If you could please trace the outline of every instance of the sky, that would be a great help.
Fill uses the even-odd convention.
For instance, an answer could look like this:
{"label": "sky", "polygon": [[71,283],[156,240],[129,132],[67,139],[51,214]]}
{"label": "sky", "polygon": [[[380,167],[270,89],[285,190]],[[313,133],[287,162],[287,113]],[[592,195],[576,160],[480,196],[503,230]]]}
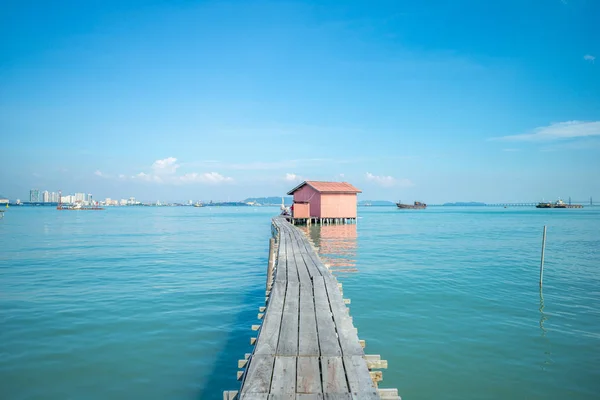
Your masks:
{"label": "sky", "polygon": [[427,202],[466,201],[504,202],[600,198],[600,31],[597,24],[600,2],[594,0],[416,1],[137,1],[4,1],[0,13],[0,194],[27,201],[30,189],[92,193],[95,199],[132,197],[147,201],[236,200],[257,196],[280,196],[304,180],[348,181],[364,191],[360,198]]}

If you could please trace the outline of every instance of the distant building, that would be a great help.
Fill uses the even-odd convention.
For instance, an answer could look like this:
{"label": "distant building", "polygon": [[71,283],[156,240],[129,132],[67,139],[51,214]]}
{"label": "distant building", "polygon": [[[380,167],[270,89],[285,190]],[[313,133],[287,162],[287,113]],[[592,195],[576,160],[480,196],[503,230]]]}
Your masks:
{"label": "distant building", "polygon": [[40,202],[40,196],[39,189],[31,189],[30,192],[30,202],[31,202],[35,203]]}
{"label": "distant building", "polygon": [[42,194],[42,201],[46,203],[49,202],[50,202],[50,195],[48,191],[44,191]]}
{"label": "distant building", "polygon": [[305,181],[286,194],[293,195],[294,200],[292,217],[295,219],[356,219],[357,215],[357,195],[361,190],[348,183],[343,182]]}
{"label": "distant building", "polygon": [[119,204],[122,206],[128,205],[127,204],[127,200],[125,199],[121,199]]}
{"label": "distant building", "polygon": [[50,201],[53,202],[57,202],[59,201],[59,197],[58,193],[54,192],[53,191],[50,195]]}
{"label": "distant building", "polygon": [[74,202],[85,202],[86,198],[85,193],[75,193],[75,197]]}

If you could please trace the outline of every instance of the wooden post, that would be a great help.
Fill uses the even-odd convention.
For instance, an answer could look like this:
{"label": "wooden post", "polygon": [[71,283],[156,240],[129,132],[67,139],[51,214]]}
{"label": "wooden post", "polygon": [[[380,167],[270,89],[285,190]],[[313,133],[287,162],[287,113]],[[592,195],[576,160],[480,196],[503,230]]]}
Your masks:
{"label": "wooden post", "polygon": [[269,255],[268,266],[267,275],[266,290],[270,290],[272,279],[274,264],[275,249],[274,248],[274,238],[270,238],[269,243]]}
{"label": "wooden post", "polygon": [[543,284],[543,278],[544,258],[545,254],[546,234],[547,228],[545,224],[543,230],[542,249],[541,253],[540,274],[540,280],[539,282],[541,288]]}

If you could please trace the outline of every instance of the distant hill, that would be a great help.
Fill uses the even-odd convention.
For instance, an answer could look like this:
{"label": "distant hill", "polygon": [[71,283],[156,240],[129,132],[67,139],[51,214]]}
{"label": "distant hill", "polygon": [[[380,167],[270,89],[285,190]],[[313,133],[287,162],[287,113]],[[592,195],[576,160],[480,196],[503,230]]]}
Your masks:
{"label": "distant hill", "polygon": [[396,203],[390,201],[380,200],[362,200],[358,202],[359,207],[360,206],[394,206]]}
{"label": "distant hill", "polygon": [[456,202],[452,203],[444,203],[443,206],[484,206],[487,204],[480,202]]}
{"label": "distant hill", "polygon": [[[262,205],[281,205],[282,197],[278,197],[272,196],[274,197],[268,197],[248,198],[242,201],[245,203],[256,203]],[[293,201],[293,197],[287,196],[283,196],[285,205],[288,206],[292,205]]]}

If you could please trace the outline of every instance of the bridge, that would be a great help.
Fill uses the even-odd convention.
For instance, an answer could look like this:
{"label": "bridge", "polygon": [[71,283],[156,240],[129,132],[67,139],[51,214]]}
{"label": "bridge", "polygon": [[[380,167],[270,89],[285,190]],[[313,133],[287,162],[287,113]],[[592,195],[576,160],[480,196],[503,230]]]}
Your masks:
{"label": "bridge", "polygon": [[253,352],[237,363],[239,368],[238,377],[242,382],[239,391],[225,391],[223,395],[224,400],[293,399],[393,399],[400,400],[397,389],[380,389],[377,383],[382,380],[382,372],[373,370],[387,367],[387,361],[381,360],[380,355],[365,355],[364,350],[365,343],[359,339],[346,305],[349,301],[342,298],[341,286],[316,254],[304,234],[283,218],[278,217],[273,220],[271,246],[267,276],[267,291],[266,306],[259,309],[262,324],[251,327],[259,332],[257,338],[252,338]]}

